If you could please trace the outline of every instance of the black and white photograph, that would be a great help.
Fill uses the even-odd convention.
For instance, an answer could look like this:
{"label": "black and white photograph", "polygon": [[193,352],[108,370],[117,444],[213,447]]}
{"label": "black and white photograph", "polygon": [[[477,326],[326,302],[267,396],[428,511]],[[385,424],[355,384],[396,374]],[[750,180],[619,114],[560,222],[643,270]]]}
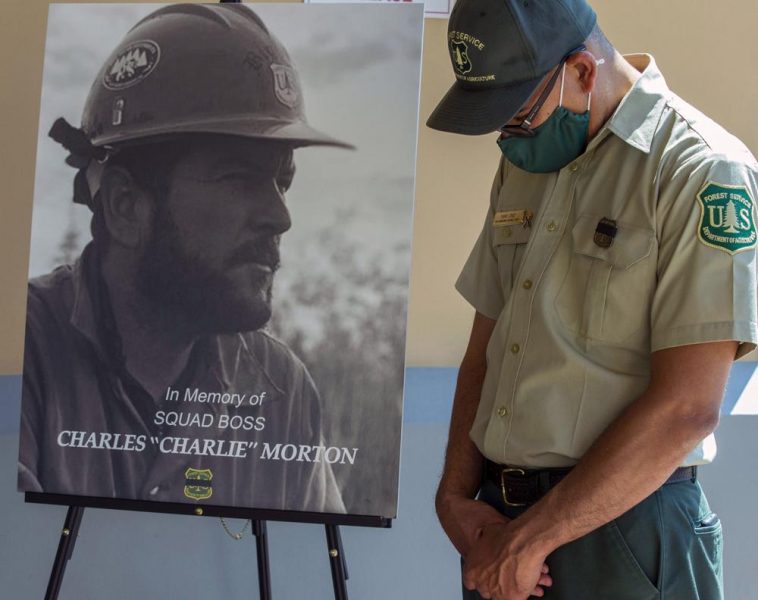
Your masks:
{"label": "black and white photograph", "polygon": [[102,498],[390,517],[396,517],[417,136],[423,4],[226,4],[50,4],[45,52],[34,191],[24,354],[18,490]]}

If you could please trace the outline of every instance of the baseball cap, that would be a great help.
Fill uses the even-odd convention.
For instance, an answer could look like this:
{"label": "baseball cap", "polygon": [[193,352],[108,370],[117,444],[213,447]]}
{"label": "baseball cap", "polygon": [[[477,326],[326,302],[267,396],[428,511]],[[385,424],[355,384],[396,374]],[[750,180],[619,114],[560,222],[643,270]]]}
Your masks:
{"label": "baseball cap", "polygon": [[584,42],[596,24],[596,13],[585,0],[457,0],[449,21],[447,41],[456,81],[427,120],[427,126],[443,131],[471,135],[485,134],[497,130],[511,119],[534,92],[545,75],[559,63],[564,56]]}

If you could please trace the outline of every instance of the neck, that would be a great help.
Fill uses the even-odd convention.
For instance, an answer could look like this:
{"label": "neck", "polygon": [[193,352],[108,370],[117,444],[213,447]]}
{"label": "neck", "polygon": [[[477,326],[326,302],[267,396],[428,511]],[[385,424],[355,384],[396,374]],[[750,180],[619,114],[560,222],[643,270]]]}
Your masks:
{"label": "neck", "polygon": [[157,311],[151,311],[136,291],[136,273],[134,268],[114,258],[111,252],[107,252],[101,265],[106,291],[120,339],[126,369],[145,389],[154,398],[162,397],[169,386],[174,383],[186,366],[196,339],[166,323],[156,322]]}
{"label": "neck", "polygon": [[602,76],[598,76],[592,98],[589,129],[589,138],[592,139],[598,133],[613,114],[623,98],[639,78],[641,74],[625,60],[621,54],[614,50],[601,58],[605,61],[600,67]]}

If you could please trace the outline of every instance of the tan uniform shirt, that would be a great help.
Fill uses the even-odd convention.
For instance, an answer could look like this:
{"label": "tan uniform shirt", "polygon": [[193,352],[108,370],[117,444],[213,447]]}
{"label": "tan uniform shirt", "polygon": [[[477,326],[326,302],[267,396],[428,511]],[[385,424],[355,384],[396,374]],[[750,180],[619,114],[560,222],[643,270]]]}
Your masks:
{"label": "tan uniform shirt", "polygon": [[[755,348],[758,338],[756,291],[756,215],[758,167],[750,152],[738,140],[669,91],[651,56],[634,54],[626,59],[643,73],[601,131],[591,140],[585,153],[557,173],[530,174],[502,160],[493,185],[491,201],[482,231],[455,287],[482,314],[497,321],[487,351],[488,368],[471,436],[484,456],[499,463],[527,467],[561,467],[575,464],[610,423],[646,389],[650,378],[651,353],[668,347],[722,340],[738,340],[740,356]],[[715,440],[709,435],[687,458],[683,465],[708,463],[715,457]]]}

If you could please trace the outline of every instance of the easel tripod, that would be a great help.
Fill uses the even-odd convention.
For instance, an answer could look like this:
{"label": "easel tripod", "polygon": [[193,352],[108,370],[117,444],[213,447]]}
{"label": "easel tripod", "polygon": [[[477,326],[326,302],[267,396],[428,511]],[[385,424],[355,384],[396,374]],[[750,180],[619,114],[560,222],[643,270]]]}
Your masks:
{"label": "easel tripod", "polygon": [[[315,513],[287,513],[283,511],[245,511],[245,509],[228,509],[224,511],[222,507],[198,507],[167,504],[156,510],[157,504],[137,501],[115,501],[111,499],[86,498],[86,505],[102,508],[126,508],[130,510],[148,510],[167,513],[178,512],[186,514],[193,512],[198,516],[221,516],[218,512],[225,512],[224,516],[239,518],[246,518],[245,514],[256,513],[270,513],[275,520],[296,520],[306,522],[318,522],[320,516]],[[85,507],[79,504],[69,504],[45,596],[45,600],[57,600],[61,587],[67,564],[73,554]],[[348,600],[347,587],[348,572],[338,523],[328,522],[330,515],[321,515],[321,521],[325,528],[329,561],[331,571],[335,600]],[[262,518],[252,518],[252,531],[256,539],[259,596],[260,600],[272,600],[272,595],[268,543],[267,520]],[[388,527],[391,521],[384,519],[371,519],[367,523],[365,518],[346,515],[333,515],[336,519],[348,524]],[[43,503],[62,504],[61,500],[68,497],[43,494],[27,493],[26,500],[30,502]],[[286,514],[297,515],[294,519],[286,518]],[[176,510],[177,505],[183,510]]]}

